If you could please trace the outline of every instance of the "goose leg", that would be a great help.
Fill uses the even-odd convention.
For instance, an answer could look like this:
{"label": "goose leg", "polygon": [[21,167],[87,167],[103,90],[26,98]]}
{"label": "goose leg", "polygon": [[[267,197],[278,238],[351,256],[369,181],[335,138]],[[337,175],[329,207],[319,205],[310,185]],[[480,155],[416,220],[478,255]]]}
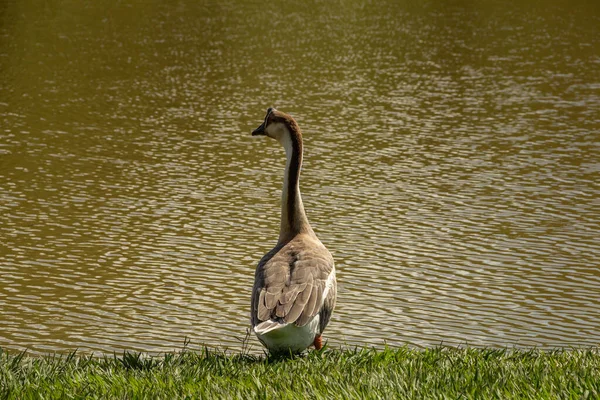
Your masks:
{"label": "goose leg", "polygon": [[322,336],[320,335],[316,335],[314,340],[313,345],[314,345],[316,350],[320,350],[323,346],[322,340]]}

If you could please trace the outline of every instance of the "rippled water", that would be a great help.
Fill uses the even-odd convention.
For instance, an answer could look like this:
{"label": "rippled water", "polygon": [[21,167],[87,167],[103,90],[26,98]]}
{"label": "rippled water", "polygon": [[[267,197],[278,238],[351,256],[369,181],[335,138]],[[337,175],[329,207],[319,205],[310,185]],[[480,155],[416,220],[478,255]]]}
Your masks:
{"label": "rippled water", "polygon": [[296,117],[305,134],[305,162],[302,178],[303,197],[311,223],[337,261],[339,286],[338,306],[326,334],[331,345],[391,345],[434,346],[441,343],[486,346],[583,346],[600,344],[600,186],[600,9],[591,2],[472,3],[435,1],[417,7],[397,2],[275,3],[170,1],[159,4],[128,2],[63,3],[45,7],[9,0],[0,9],[0,347],[11,350],[112,352],[125,349],[158,352],[181,348],[187,336],[195,347],[204,344],[239,349],[248,324],[250,290],[256,261],[276,243],[284,154],[276,143],[249,136],[272,104]]}

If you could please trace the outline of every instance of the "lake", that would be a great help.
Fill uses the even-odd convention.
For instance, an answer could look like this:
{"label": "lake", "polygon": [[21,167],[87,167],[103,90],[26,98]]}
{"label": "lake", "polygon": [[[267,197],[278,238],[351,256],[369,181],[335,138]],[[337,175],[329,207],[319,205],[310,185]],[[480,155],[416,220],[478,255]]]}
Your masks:
{"label": "lake", "polygon": [[[96,2],[7,0],[0,7],[0,347],[11,351],[112,353],[128,350],[156,353],[181,349],[187,339],[194,350],[204,345],[240,351],[249,323],[250,294],[257,262],[277,241],[285,155],[277,142],[250,136],[271,105],[294,116],[303,130],[305,153],[301,182],[304,203],[312,227],[337,260],[338,305],[324,336],[331,346],[392,346],[431,347],[444,345],[546,348],[599,345],[600,335],[600,3],[591,1],[330,1],[285,2],[227,1]],[[251,351],[260,352],[260,343],[252,336]]]}

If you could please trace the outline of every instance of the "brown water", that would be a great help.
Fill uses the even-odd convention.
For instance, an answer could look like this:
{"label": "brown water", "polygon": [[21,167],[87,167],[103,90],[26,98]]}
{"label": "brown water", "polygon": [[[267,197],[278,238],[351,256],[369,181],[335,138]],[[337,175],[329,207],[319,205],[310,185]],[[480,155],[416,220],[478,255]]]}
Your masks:
{"label": "brown water", "polygon": [[334,255],[338,266],[339,294],[337,310],[326,332],[330,345],[411,346],[459,345],[564,347],[600,344],[600,6],[595,1],[499,2],[435,1],[424,3],[340,1],[297,4],[236,1],[97,2],[8,0],[0,4],[0,348],[41,352],[140,350],[158,352],[182,348],[186,336],[193,343],[239,349],[248,324],[250,290],[257,261],[277,240],[284,153],[275,142],[249,136],[271,105],[293,114],[305,132],[305,163],[301,182],[306,209],[315,230]]}

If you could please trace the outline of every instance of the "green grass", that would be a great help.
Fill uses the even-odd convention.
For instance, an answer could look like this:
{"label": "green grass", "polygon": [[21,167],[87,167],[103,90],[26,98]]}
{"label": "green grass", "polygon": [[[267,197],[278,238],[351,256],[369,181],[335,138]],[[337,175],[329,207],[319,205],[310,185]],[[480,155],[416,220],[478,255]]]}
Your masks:
{"label": "green grass", "polygon": [[198,352],[186,351],[154,357],[133,353],[101,358],[80,355],[32,357],[23,354],[8,354],[0,350],[0,399],[71,399],[106,398],[127,399],[232,398],[299,398],[347,398],[466,399],[535,399],[546,398],[575,399],[600,399],[600,349],[582,349],[547,351],[535,350],[507,350],[441,347],[433,349],[419,350],[406,348],[377,350],[369,349],[313,351],[304,356],[286,359],[272,359],[244,354],[230,354],[208,349]]}

